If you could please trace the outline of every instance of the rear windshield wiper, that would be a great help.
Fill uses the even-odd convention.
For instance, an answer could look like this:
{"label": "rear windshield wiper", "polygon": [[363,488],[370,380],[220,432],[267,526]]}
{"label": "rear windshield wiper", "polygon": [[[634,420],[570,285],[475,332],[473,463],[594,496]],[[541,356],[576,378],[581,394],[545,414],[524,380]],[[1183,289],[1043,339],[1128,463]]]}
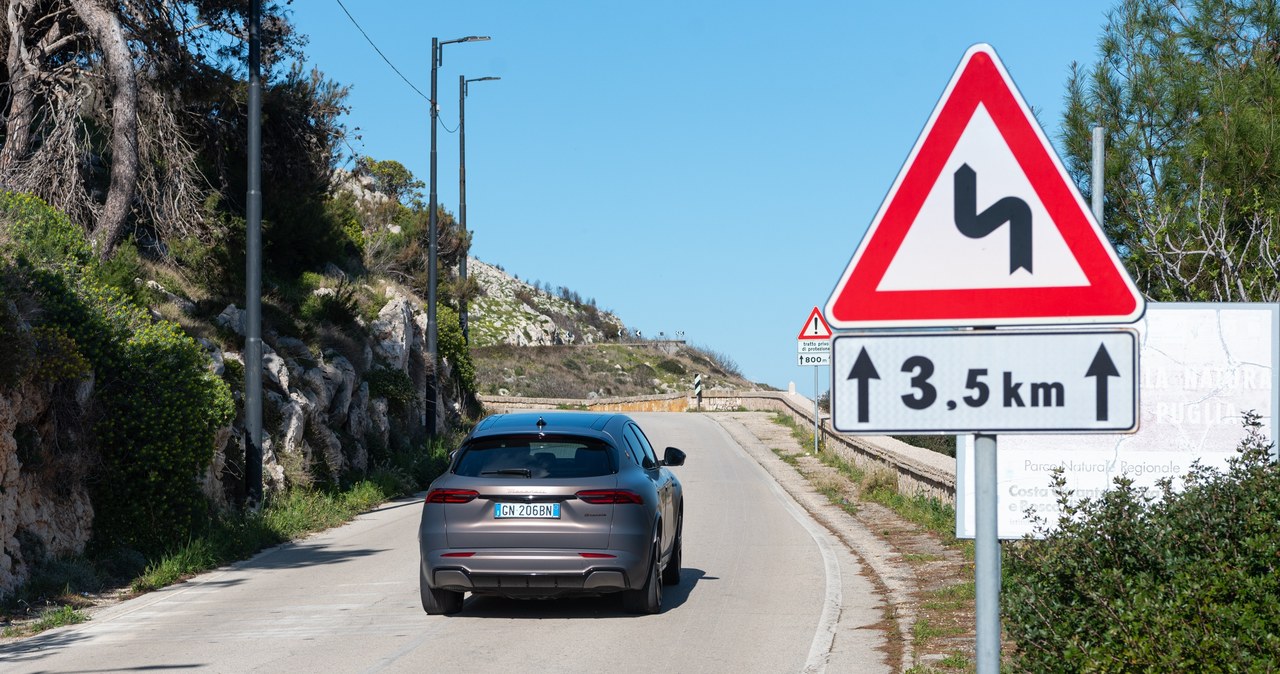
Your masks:
{"label": "rear windshield wiper", "polygon": [[482,470],[481,475],[521,475],[527,478],[531,478],[532,476],[531,470],[527,468],[508,468],[506,469],[483,471]]}

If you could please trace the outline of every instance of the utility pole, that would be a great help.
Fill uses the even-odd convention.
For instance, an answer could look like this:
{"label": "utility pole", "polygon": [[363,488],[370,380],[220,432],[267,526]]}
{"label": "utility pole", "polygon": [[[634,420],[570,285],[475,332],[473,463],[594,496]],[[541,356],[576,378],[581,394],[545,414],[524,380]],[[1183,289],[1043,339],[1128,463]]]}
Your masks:
{"label": "utility pole", "polygon": [[260,41],[261,0],[250,0],[249,38],[248,140],[246,243],[246,282],[245,409],[245,466],[246,508],[256,510],[262,506],[263,496],[262,471],[262,411],[261,262],[261,49]]}
{"label": "utility pole", "polygon": [[438,327],[436,306],[438,281],[437,266],[438,255],[437,176],[437,132],[438,114],[437,77],[438,69],[442,64],[442,47],[447,44],[489,40],[489,36],[469,36],[463,38],[441,42],[438,38],[432,37],[430,114],[429,209],[429,244],[427,316],[427,349],[430,361],[426,379],[426,415],[425,424],[428,440],[433,441],[438,435],[436,424],[437,411],[439,358],[437,345]]}

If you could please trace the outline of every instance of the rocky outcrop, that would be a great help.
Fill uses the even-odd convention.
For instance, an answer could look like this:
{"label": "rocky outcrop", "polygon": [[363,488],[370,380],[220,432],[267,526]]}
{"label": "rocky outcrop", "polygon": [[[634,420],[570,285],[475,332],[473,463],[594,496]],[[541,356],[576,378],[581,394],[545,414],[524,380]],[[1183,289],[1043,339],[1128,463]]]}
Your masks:
{"label": "rocky outcrop", "polygon": [[[425,311],[413,298],[392,288],[376,320],[368,324],[366,344],[350,343],[344,353],[314,346],[291,336],[263,335],[263,475],[267,487],[276,491],[292,483],[338,479],[375,468],[370,448],[386,448],[417,441],[423,430],[427,373]],[[76,433],[93,401],[94,381],[91,376],[83,381],[38,385],[27,382],[0,392],[0,598],[28,579],[33,566],[48,557],[81,554],[92,535],[94,514],[85,479],[98,460],[91,445]],[[215,505],[228,508],[241,489],[244,433],[242,418],[217,434],[213,459],[200,476],[201,489]],[[418,395],[410,404],[394,404],[372,391],[365,375],[376,369],[397,371],[410,381]],[[441,428],[460,412],[447,361],[442,366],[437,406]],[[222,376],[236,364],[243,373],[244,359],[240,352],[223,350],[212,340],[202,339],[211,370]],[[231,304],[214,321],[243,337],[243,311]],[[242,391],[232,391],[243,409]]]}
{"label": "rocky outcrop", "polygon": [[[300,340],[288,337],[268,337],[263,348],[264,414],[264,478],[269,488],[281,489],[291,480],[305,480],[309,476],[336,480],[351,471],[362,473],[372,468],[369,447],[390,447],[419,433],[425,420],[426,362],[426,313],[410,296],[390,288],[387,302],[368,326],[369,339],[356,363],[336,351],[315,349]],[[411,380],[418,394],[405,419],[393,419],[388,401],[373,394],[363,375],[373,369],[397,370]],[[445,404],[459,397],[445,386],[438,394],[437,407],[441,427],[460,411],[458,404]],[[232,304],[219,315],[219,323],[243,336],[240,310]],[[210,353],[213,361],[234,361],[243,365],[242,353]],[[230,434],[224,453],[237,450],[243,441],[242,430]],[[442,363],[441,383],[451,382],[447,363]],[[219,485],[208,485],[210,491],[222,490]]]}
{"label": "rocky outcrop", "polygon": [[561,297],[551,295],[530,284],[508,275],[505,271],[474,258],[469,258],[468,269],[482,291],[481,296],[475,299],[470,309],[472,344],[478,346],[505,344],[516,346],[537,346],[563,344],[589,344],[618,338],[624,330],[623,322],[613,314],[584,306]]}
{"label": "rocky outcrop", "polygon": [[[0,596],[28,579],[33,566],[47,556],[65,556],[80,553],[89,540],[93,512],[83,477],[85,457],[80,456],[75,445],[62,447],[56,436],[69,430],[58,428],[50,387],[38,387],[29,383],[0,395]],[[78,390],[75,399],[82,400]]]}

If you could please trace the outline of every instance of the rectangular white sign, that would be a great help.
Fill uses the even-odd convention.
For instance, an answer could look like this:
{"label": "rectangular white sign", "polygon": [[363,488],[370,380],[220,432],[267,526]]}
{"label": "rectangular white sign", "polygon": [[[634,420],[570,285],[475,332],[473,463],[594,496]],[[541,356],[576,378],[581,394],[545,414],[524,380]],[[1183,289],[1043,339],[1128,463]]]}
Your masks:
{"label": "rectangular white sign", "polygon": [[831,341],[827,339],[803,339],[798,341],[798,353],[802,354],[819,353],[831,353]]}
{"label": "rectangular white sign", "polygon": [[798,365],[803,366],[828,366],[832,363],[830,353],[800,353],[798,356]]}
{"label": "rectangular white sign", "polygon": [[[1150,303],[1144,319],[1136,325],[1141,345],[1141,429],[1133,435],[1005,436],[998,437],[998,529],[1000,538],[1019,538],[1032,532],[1033,524],[1025,511],[1030,510],[1052,523],[1058,507],[1049,486],[1051,469],[1060,466],[1076,498],[1097,497],[1119,476],[1131,477],[1139,487],[1153,488],[1158,478],[1183,476],[1194,461],[1223,468],[1243,437],[1242,412],[1254,409],[1263,416],[1264,433],[1275,441],[1280,402],[1275,369],[1280,347],[1280,305],[1256,303]],[[961,435],[957,444],[957,537],[973,538],[975,534],[972,437]]]}
{"label": "rectangular white sign", "polygon": [[1138,370],[1136,336],[1132,330],[1074,331],[989,331],[839,335],[834,340],[832,397],[833,427],[840,432],[862,434],[966,432],[1008,433],[1133,431],[1137,423]]}

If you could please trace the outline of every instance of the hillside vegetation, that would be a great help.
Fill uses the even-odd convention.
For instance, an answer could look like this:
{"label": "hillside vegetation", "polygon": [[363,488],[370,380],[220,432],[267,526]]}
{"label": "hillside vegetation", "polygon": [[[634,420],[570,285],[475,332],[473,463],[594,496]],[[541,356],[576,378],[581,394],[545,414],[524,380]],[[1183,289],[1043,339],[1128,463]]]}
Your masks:
{"label": "hillside vegetation", "polygon": [[527,282],[506,273],[502,268],[472,259],[469,264],[477,293],[471,309],[471,358],[476,367],[475,390],[480,394],[582,399],[659,394],[691,391],[695,375],[701,375],[704,389],[756,389],[761,387],[744,379],[731,357],[679,341],[648,341],[636,338],[617,314],[597,308],[594,299],[583,301],[578,293],[562,287],[554,291],[549,283]]}
{"label": "hillside vegetation", "polygon": [[574,346],[519,347],[504,345],[472,349],[472,356],[477,368],[477,390],[481,394],[584,399],[686,392],[692,391],[694,375],[702,374],[703,389],[751,390],[763,388],[744,379],[732,364],[725,364],[720,357],[701,349],[676,342],[636,342]]}

